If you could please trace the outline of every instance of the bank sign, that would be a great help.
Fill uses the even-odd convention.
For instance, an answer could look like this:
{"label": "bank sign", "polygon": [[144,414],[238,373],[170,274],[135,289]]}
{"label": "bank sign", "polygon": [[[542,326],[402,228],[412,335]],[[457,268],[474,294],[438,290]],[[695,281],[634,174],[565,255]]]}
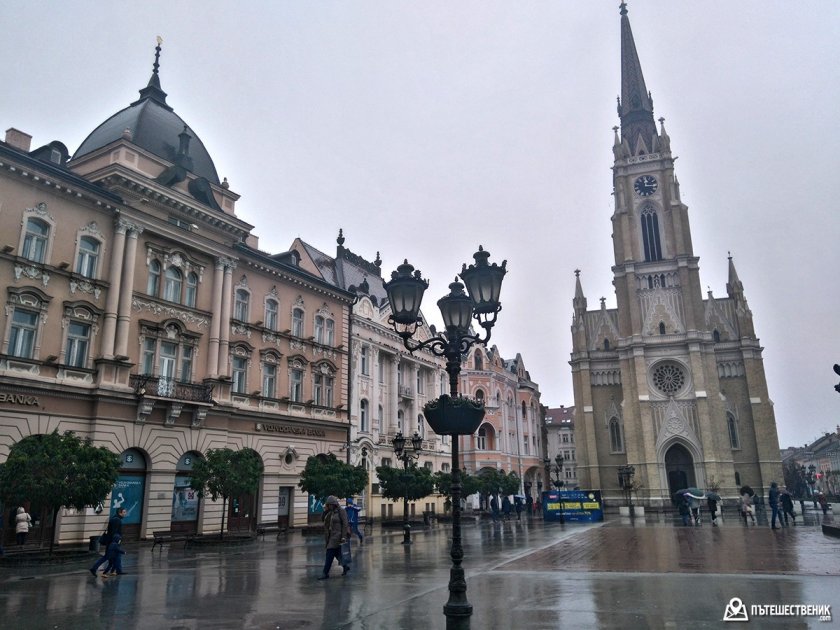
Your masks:
{"label": "bank sign", "polygon": [[555,491],[542,492],[542,504],[544,521],[560,521],[561,510],[565,522],[588,522],[603,521],[603,510],[601,492],[594,490]]}

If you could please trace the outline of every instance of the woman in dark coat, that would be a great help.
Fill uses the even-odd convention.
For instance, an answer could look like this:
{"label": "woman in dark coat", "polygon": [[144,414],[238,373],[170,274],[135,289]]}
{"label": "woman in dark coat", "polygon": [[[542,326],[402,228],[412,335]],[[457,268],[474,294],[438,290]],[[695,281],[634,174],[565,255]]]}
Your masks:
{"label": "woman in dark coat", "polygon": [[[325,503],[323,518],[326,553],[325,563],[322,574],[318,579],[323,580],[329,578],[329,573],[334,560],[338,560],[341,565],[341,544],[350,537],[350,529],[346,514],[340,506],[337,496],[329,496]],[[350,566],[344,566],[342,575],[346,575],[350,570]]]}

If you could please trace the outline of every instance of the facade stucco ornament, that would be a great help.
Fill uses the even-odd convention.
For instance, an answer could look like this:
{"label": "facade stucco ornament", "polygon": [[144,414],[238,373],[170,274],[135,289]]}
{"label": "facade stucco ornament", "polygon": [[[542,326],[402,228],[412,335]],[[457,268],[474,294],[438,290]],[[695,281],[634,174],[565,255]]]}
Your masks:
{"label": "facade stucco ornament", "polygon": [[300,341],[296,339],[292,339],[289,343],[290,348],[294,350],[303,350],[305,346],[304,346],[303,342]]}
{"label": "facade stucco ornament", "polygon": [[247,325],[239,324],[231,324],[231,335],[243,335],[250,340],[251,337],[251,329]]}
{"label": "facade stucco ornament", "polygon": [[239,288],[249,289],[247,288],[249,287],[248,282],[247,275],[243,274],[235,286]]}
{"label": "facade stucco ornament", "polygon": [[199,328],[209,326],[209,321],[206,317],[200,316],[190,312],[139,299],[135,297],[132,300],[132,309],[136,311],[148,311],[155,315],[159,316],[163,315],[177,319],[185,323],[194,325]]}
{"label": "facade stucco ornament", "polygon": [[86,225],[81,228],[80,231],[93,235],[101,237],[102,233],[98,226],[97,221],[91,221]]}
{"label": "facade stucco ornament", "polygon": [[38,202],[34,207],[26,209],[24,214],[33,214],[45,219],[47,219],[54,224],[55,220],[49,212],[47,208],[47,204],[44,202]]}
{"label": "facade stucco ornament", "polygon": [[282,338],[278,335],[268,332],[263,331],[261,337],[263,343],[273,343],[279,347]]}
{"label": "facade stucco ornament", "polygon": [[45,271],[38,267],[33,265],[23,266],[25,265],[16,264],[14,270],[15,280],[18,281],[22,277],[35,280],[40,279],[43,286],[45,289],[47,287],[51,276]]}
{"label": "facade stucco ornament", "polygon": [[295,301],[294,302],[293,306],[301,308],[305,308],[305,303],[301,295],[298,295]]}
{"label": "facade stucco ornament", "polygon": [[81,280],[71,279],[69,283],[71,293],[74,294],[78,291],[79,292],[90,294],[94,296],[94,298],[98,300],[101,294],[101,288],[98,286],[86,280]]}

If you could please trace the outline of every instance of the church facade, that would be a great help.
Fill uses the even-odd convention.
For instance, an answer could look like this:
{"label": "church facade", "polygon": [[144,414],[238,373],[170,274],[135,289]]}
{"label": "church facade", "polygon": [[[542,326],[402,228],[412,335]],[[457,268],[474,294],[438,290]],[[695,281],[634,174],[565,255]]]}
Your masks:
{"label": "church facade", "polygon": [[607,309],[603,298],[598,309],[589,310],[578,270],[576,274],[571,357],[578,441],[578,473],[581,487],[602,489],[607,500],[622,498],[618,476],[619,466],[634,466],[637,500],[652,507],[668,505],[674,492],[685,487],[719,487],[723,497],[736,496],[741,485],[749,485],[761,495],[773,480],[781,480],[781,464],[773,405],[769,399],[760,346],[744,290],[730,256],[726,298],[702,293],[698,257],[693,251],[687,206],[682,202],[670,142],[662,117],[656,127],[651,96],[646,87],[625,4],[621,5],[621,95],[618,106],[621,127],[615,127],[613,179],[615,206],[611,219],[615,262],[613,268],[617,308]]}

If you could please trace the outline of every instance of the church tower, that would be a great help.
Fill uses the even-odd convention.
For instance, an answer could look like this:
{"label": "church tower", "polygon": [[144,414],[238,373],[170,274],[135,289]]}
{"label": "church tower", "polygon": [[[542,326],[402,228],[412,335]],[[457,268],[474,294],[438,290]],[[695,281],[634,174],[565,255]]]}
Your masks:
{"label": "church tower", "polygon": [[614,250],[613,270],[617,309],[607,309],[603,297],[599,309],[588,312],[579,270],[574,300],[572,365],[581,487],[601,488],[609,499],[621,497],[617,473],[620,466],[634,466],[638,500],[650,506],[668,505],[672,493],[680,488],[719,486],[723,496],[735,496],[739,487],[746,484],[761,492],[773,480],[781,480],[781,464],[774,415],[768,394],[759,344],[741,283],[731,258],[726,298],[715,298],[710,290],[704,298],[699,275],[699,259],[693,251],[687,206],[681,202],[670,141],[662,118],[655,122],[652,94],[647,90],[625,3],[620,4],[621,51],[621,95],[618,101],[619,127],[614,127],[613,165],[614,212],[611,218]]}

